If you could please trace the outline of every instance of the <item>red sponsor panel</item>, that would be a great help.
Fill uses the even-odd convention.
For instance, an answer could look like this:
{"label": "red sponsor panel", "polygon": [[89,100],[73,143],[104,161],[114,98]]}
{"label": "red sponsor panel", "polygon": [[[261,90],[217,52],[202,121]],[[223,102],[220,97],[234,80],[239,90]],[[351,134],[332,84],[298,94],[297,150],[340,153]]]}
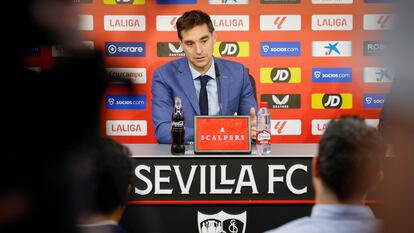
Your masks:
{"label": "red sponsor panel", "polygon": [[246,116],[222,117],[215,117],[197,116],[195,119],[195,152],[203,153],[224,152],[250,152],[251,148],[250,121],[250,117]]}

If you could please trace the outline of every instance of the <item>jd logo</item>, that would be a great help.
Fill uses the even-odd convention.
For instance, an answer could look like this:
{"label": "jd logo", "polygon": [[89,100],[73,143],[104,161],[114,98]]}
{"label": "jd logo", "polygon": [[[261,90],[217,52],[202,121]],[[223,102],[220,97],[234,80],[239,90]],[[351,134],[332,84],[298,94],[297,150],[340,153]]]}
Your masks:
{"label": "jd logo", "polygon": [[208,233],[212,232],[223,233],[244,233],[246,228],[247,218],[246,211],[242,213],[237,215],[233,215],[225,213],[224,211],[219,211],[221,212],[211,215],[207,215],[200,212],[197,212],[198,225],[199,233]]}
{"label": "jd logo", "polygon": [[341,108],[342,103],[342,99],[341,95],[337,94],[325,94],[322,99],[323,106],[326,108]]}
{"label": "jd logo", "polygon": [[273,68],[271,72],[271,77],[273,82],[289,82],[290,78],[291,78],[291,74],[289,69],[287,68]]}
{"label": "jd logo", "polygon": [[132,4],[134,0],[116,0],[116,3],[119,4]]}
{"label": "jd logo", "polygon": [[219,47],[219,49],[221,56],[237,56],[240,50],[239,46],[237,42],[222,42]]}

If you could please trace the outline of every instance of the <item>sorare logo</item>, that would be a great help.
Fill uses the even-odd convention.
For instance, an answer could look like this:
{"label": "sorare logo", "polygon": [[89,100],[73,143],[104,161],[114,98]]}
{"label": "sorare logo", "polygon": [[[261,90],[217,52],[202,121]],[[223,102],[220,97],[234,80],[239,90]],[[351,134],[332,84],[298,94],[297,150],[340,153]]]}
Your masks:
{"label": "sorare logo", "polygon": [[197,2],[197,0],[157,0],[157,3],[160,4],[196,4]]}
{"label": "sorare logo", "polygon": [[105,45],[105,52],[106,56],[121,57],[144,57],[146,54],[146,47],[144,42],[106,42]]}
{"label": "sorare logo", "polygon": [[107,95],[106,98],[106,107],[107,109],[116,110],[141,110],[146,109],[146,103],[147,103],[145,95]]}
{"label": "sorare logo", "polygon": [[260,42],[260,52],[261,56],[300,56],[301,54],[301,43],[299,42]]}
{"label": "sorare logo", "polygon": [[372,94],[364,94],[363,98],[363,104],[364,108],[382,108],[384,104],[386,96],[386,94],[380,93],[376,93]]}
{"label": "sorare logo", "polygon": [[347,83],[352,82],[352,68],[312,68],[312,82],[317,83],[337,82],[338,83]]}

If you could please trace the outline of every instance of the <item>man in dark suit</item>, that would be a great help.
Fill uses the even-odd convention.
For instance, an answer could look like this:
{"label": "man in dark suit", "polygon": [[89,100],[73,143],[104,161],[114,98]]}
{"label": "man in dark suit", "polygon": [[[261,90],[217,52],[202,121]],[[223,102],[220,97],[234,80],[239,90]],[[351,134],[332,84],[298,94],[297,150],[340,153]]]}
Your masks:
{"label": "man in dark suit", "polygon": [[174,105],[174,97],[179,96],[182,100],[185,122],[185,142],[193,141],[194,132],[193,126],[195,115],[231,115],[238,114],[251,116],[252,134],[255,139],[256,131],[256,112],[257,106],[248,73],[242,64],[213,57],[213,52],[216,36],[212,22],[209,16],[203,12],[194,10],[185,13],[178,19],[176,25],[181,47],[187,57],[172,61],[157,69],[154,74],[152,85],[152,114],[156,137],[159,143],[171,143],[171,115]]}
{"label": "man in dark suit", "polygon": [[79,229],[84,233],[100,233],[104,232],[109,233],[127,233],[124,229],[118,225],[127,203],[132,174],[132,164],[130,158],[131,154],[128,148],[116,142],[111,139],[107,138],[102,143],[95,152],[90,155],[91,160],[92,174],[93,179],[87,193],[91,197],[90,205],[79,220]]}

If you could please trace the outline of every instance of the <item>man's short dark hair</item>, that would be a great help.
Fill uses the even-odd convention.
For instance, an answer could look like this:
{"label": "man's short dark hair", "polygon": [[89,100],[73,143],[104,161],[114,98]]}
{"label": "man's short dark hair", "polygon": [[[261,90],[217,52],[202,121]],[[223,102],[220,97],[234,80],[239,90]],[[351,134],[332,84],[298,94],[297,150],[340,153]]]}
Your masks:
{"label": "man's short dark hair", "polygon": [[332,120],[329,124],[319,143],[319,173],[324,187],[335,193],[338,199],[342,201],[367,192],[371,184],[376,178],[378,173],[382,167],[382,161],[385,155],[385,146],[379,134],[375,128],[367,126],[363,119],[356,117],[343,117],[336,120]]}
{"label": "man's short dark hair", "polygon": [[94,178],[91,186],[92,196],[91,209],[92,213],[103,214],[109,214],[120,206],[125,206],[128,198],[128,190],[132,175],[132,165],[130,157],[131,154],[128,148],[107,137],[99,147],[95,155],[92,160],[93,174]]}
{"label": "man's short dark hair", "polygon": [[186,30],[190,30],[196,26],[206,24],[210,33],[214,32],[214,27],[212,23],[211,19],[209,15],[199,10],[194,10],[186,12],[180,17],[179,17],[176,23],[177,31],[179,39],[181,40],[182,38],[181,32]]}

